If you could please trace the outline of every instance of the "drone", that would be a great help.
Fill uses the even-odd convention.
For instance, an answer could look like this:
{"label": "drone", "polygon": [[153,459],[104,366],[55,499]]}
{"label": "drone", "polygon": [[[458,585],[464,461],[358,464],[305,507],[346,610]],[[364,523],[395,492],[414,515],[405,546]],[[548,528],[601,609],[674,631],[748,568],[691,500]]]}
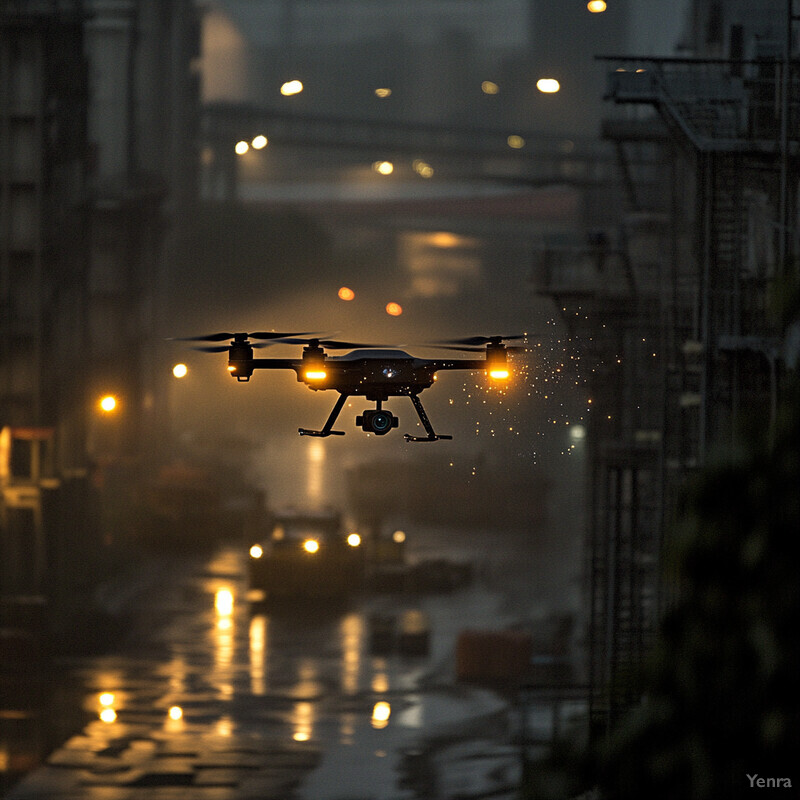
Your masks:
{"label": "drone", "polygon": [[[503,381],[510,377],[507,353],[520,348],[506,345],[507,341],[525,338],[524,334],[507,336],[477,336],[440,342],[431,345],[439,348],[484,353],[482,358],[418,358],[398,348],[320,338],[297,338],[306,334],[276,332],[220,333],[184,338],[179,341],[231,342],[223,345],[197,347],[201,352],[228,352],[228,371],[239,382],[248,382],[256,369],[287,369],[295,371],[298,380],[314,391],[334,390],[340,394],[322,429],[298,428],[299,435],[321,437],[346,434],[333,427],[348,398],[360,395],[377,405],[357,416],[355,422],[363,431],[381,436],[399,426],[399,419],[382,406],[391,396],[409,396],[427,436],[404,435],[405,441],[414,442],[453,439],[450,435],[436,433],[419,397],[420,393],[434,384],[438,371],[485,371],[490,380]],[[254,349],[278,344],[303,345],[301,358],[254,358]],[[350,350],[342,355],[329,355],[328,350]]]}

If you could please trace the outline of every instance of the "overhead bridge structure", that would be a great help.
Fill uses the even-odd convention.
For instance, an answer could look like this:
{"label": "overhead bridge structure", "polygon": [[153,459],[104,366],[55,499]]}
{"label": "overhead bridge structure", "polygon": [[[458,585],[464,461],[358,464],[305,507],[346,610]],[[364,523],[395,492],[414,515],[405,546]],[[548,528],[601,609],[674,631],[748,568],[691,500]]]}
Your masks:
{"label": "overhead bridge structure", "polygon": [[610,166],[603,144],[594,140],[579,140],[540,132],[475,126],[460,126],[387,119],[293,113],[247,103],[214,102],[205,104],[202,113],[202,157],[205,187],[213,187],[209,194],[219,199],[236,198],[237,176],[236,142],[251,142],[257,135],[265,136],[271,148],[308,148],[341,152],[343,160],[356,154],[367,162],[394,158],[447,160],[453,172],[463,177],[513,181],[534,185],[569,182],[573,183],[598,182],[608,177]]}

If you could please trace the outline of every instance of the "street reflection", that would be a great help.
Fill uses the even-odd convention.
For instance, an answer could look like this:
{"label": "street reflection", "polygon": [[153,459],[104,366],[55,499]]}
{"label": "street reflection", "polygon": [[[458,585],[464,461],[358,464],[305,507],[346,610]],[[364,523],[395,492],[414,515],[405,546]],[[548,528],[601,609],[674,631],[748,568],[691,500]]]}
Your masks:
{"label": "street reflection", "polygon": [[344,694],[355,694],[358,690],[361,665],[361,651],[364,634],[363,618],[360,614],[350,613],[341,620],[340,631],[342,656],[341,675],[341,687]]}
{"label": "street reflection", "polygon": [[306,701],[301,701],[294,704],[292,712],[291,723],[293,727],[293,731],[292,738],[298,742],[305,742],[310,740],[313,732],[313,727],[316,715],[314,703]]}
{"label": "street reflection", "polygon": [[324,443],[318,439],[311,439],[308,448],[307,481],[307,492],[309,503],[313,506],[321,504],[323,500],[325,485],[325,466],[326,452]]}
{"label": "street reflection", "polygon": [[388,726],[391,713],[391,707],[389,703],[385,701],[380,701],[375,703],[372,712],[371,724],[373,728],[380,730]]}
{"label": "street reflection", "polygon": [[183,715],[183,709],[178,706],[172,706],[167,713],[164,723],[164,731],[168,733],[175,734],[182,733],[185,728],[185,723]]}
{"label": "street reflection", "polygon": [[185,658],[182,654],[175,654],[168,664],[166,672],[168,676],[169,691],[171,695],[181,695],[185,693],[187,689],[187,678],[188,670]]}
{"label": "street reflection", "polygon": [[389,689],[389,680],[386,671],[386,664],[384,659],[375,659],[374,666],[376,669],[372,677],[371,686],[371,690],[375,693],[386,693]]}
{"label": "street reflection", "polygon": [[266,661],[269,622],[266,616],[261,613],[252,617],[250,621],[249,634],[250,692],[256,696],[264,696],[267,691],[267,659]]}
{"label": "street reflection", "polygon": [[317,667],[316,658],[305,656],[298,661],[297,676],[297,682],[291,693],[296,697],[305,698],[312,698],[320,694],[322,688],[318,681]]}
{"label": "street reflection", "polygon": [[217,690],[220,699],[229,700],[233,697],[234,691],[232,679],[232,669],[235,653],[234,622],[233,618],[234,602],[233,592],[227,587],[218,588],[215,594],[216,625],[213,631],[214,643],[214,669],[212,675],[212,684]]}
{"label": "street reflection", "polygon": [[231,717],[227,715],[224,715],[218,719],[215,725],[215,732],[218,736],[225,737],[231,737],[233,734],[233,730],[234,726]]}

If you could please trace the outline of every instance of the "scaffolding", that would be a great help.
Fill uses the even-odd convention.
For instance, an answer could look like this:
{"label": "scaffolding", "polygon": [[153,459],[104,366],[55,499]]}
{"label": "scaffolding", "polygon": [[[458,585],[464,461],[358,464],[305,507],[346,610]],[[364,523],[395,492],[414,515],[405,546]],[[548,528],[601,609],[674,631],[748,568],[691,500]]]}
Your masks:
{"label": "scaffolding", "polygon": [[781,379],[782,330],[769,309],[778,285],[795,263],[790,221],[796,216],[800,119],[800,70],[797,61],[609,57],[608,96],[620,113],[603,123],[603,137],[617,155],[619,178],[606,202],[623,209],[620,222],[601,231],[592,230],[570,248],[544,242],[539,258],[539,290],[556,298],[566,320],[589,319],[583,331],[570,331],[589,344],[596,374],[592,385],[594,415],[589,434],[592,505],[586,552],[590,717],[594,735],[607,733],[622,714],[640,700],[637,676],[651,648],[659,620],[673,598],[661,578],[672,525],[686,479],[706,461],[710,447],[734,443],[743,418],[756,413],[767,424],[776,407]]}
{"label": "scaffolding", "polygon": [[[670,604],[669,587],[660,585],[661,565],[670,547],[670,527],[686,477],[705,462],[711,447],[734,443],[744,417],[759,413],[767,423],[778,401],[782,331],[769,309],[770,298],[789,265],[788,231],[791,214],[786,186],[797,187],[800,80],[796,62],[768,60],[615,59],[607,96],[616,103],[656,110],[649,123],[667,133],[656,158],[666,176],[661,197],[668,201],[669,232],[662,243],[673,256],[661,262],[665,272],[652,309],[659,308],[661,368],[649,378],[636,367],[633,379],[663,391],[660,437],[648,460],[637,458],[626,479],[630,488],[619,490],[621,464],[637,453],[635,443],[615,441],[619,455],[597,459],[599,493],[591,548],[592,626],[592,721],[601,727],[611,725],[637,698],[633,675],[648,651],[648,640],[664,606]],[[633,174],[625,156],[633,144],[625,130],[610,123],[605,129],[622,157],[622,173]],[[649,491],[634,488],[644,479]]]}

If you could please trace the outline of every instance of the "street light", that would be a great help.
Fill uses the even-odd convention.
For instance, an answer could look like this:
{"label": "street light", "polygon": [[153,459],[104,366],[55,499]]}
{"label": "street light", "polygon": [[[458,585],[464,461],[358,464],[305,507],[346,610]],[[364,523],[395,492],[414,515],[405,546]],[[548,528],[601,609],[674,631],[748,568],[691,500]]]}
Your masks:
{"label": "street light", "polygon": [[381,175],[387,176],[391,174],[394,170],[394,166],[392,162],[388,161],[377,161],[373,163],[372,167],[374,171]]}
{"label": "street light", "polygon": [[557,93],[560,89],[560,83],[555,78],[542,78],[537,81],[536,87],[540,92],[548,94]]}
{"label": "street light", "polygon": [[188,367],[183,363],[179,363],[174,366],[172,372],[175,378],[181,378],[185,377],[188,373]]}
{"label": "street light", "polygon": [[112,393],[101,397],[98,404],[100,409],[105,413],[110,413],[116,410],[118,403],[117,399]]}
{"label": "street light", "polygon": [[283,83],[280,89],[281,94],[285,96],[290,96],[298,94],[302,92],[304,87],[301,81],[296,79],[294,79]]}

